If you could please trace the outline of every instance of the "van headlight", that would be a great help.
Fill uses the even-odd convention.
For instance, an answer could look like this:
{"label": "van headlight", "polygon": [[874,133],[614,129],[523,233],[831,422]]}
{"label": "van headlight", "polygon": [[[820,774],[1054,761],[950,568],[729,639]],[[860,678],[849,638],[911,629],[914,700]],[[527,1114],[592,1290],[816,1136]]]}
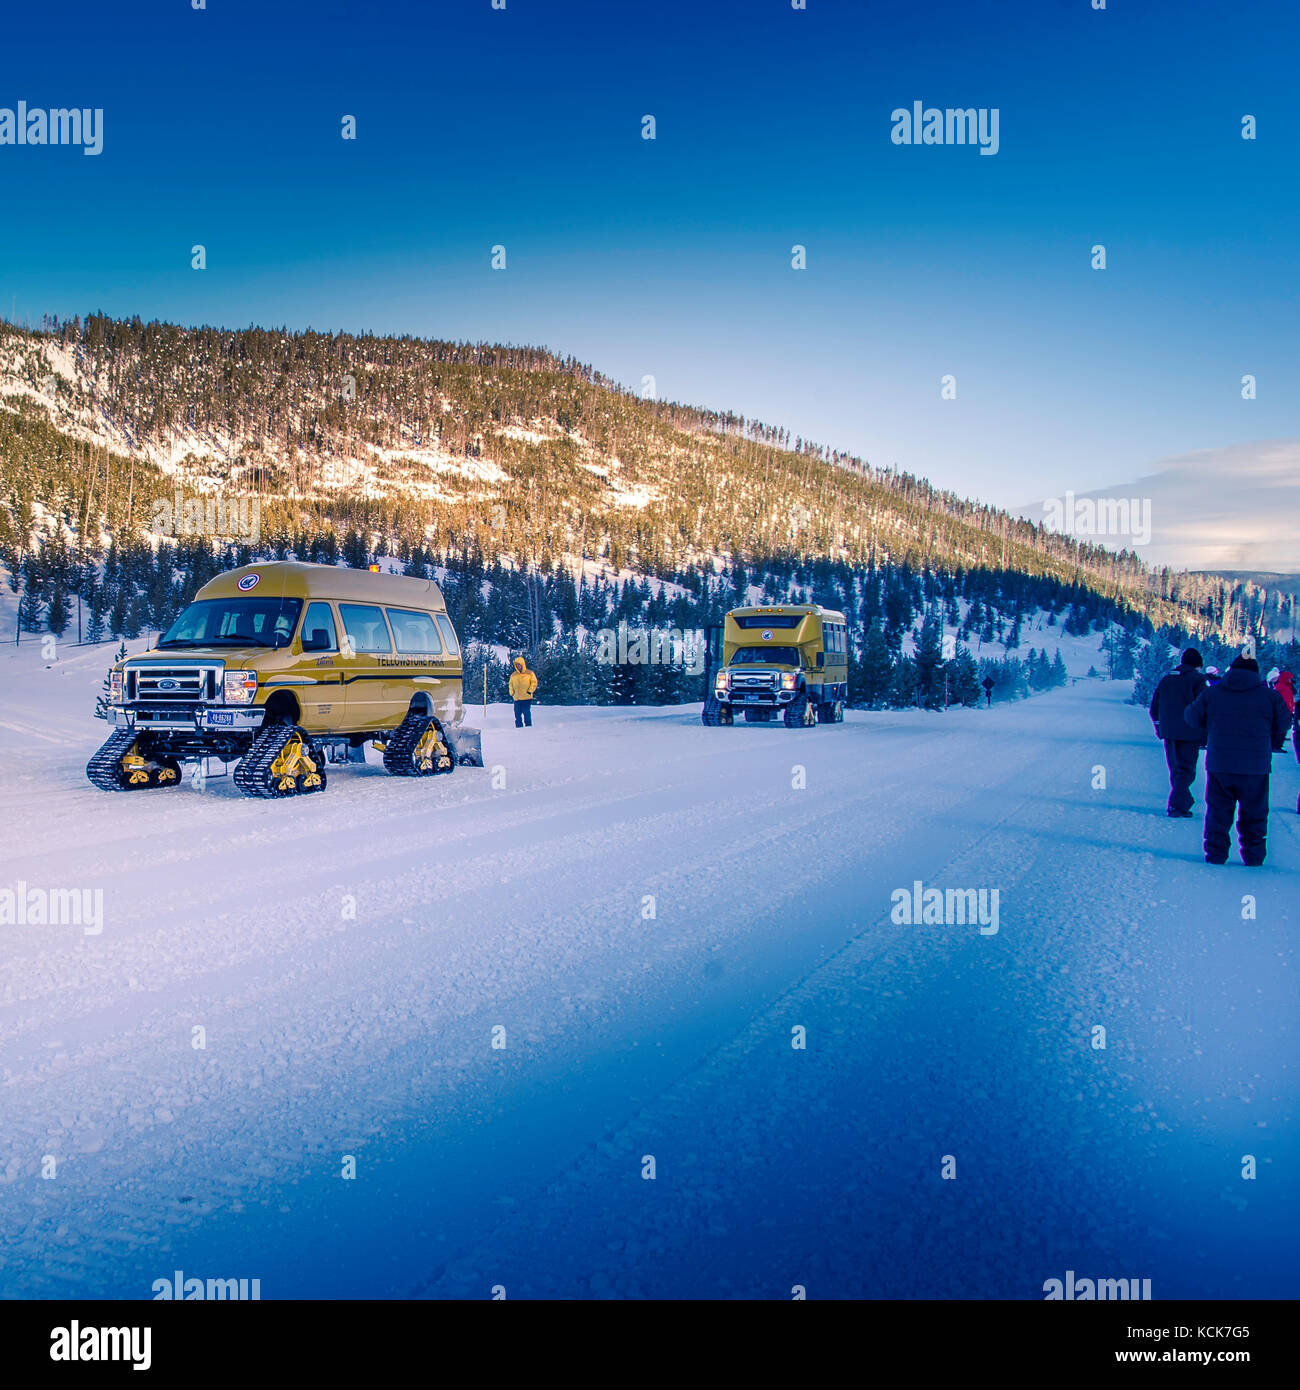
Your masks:
{"label": "van headlight", "polygon": [[781,680],[782,689],[787,690],[795,690],[797,683],[797,673],[783,673]]}
{"label": "van headlight", "polygon": [[115,670],[110,673],[109,680],[109,697],[108,704],[113,705],[123,705],[123,671]]}
{"label": "van headlight", "polygon": [[729,687],[729,673],[724,670],[718,673],[715,684],[715,693],[719,695],[727,694]]}
{"label": "van headlight", "polygon": [[247,670],[228,670],[224,672],[223,695],[225,704],[247,705],[252,703],[257,689],[257,679],[256,672]]}

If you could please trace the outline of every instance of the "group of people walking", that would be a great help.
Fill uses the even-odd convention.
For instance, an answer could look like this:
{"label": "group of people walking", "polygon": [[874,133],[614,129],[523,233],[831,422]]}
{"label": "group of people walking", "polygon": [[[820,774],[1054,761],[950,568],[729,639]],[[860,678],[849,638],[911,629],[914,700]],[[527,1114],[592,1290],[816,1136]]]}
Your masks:
{"label": "group of people walking", "polygon": [[1191,818],[1200,750],[1206,749],[1204,852],[1206,863],[1221,865],[1227,863],[1235,815],[1242,861],[1249,866],[1261,866],[1265,861],[1272,753],[1284,751],[1287,729],[1293,729],[1293,742],[1300,760],[1300,730],[1295,729],[1297,719],[1294,680],[1290,672],[1271,671],[1266,682],[1255,658],[1238,656],[1223,676],[1203,670],[1202,654],[1190,647],[1183,652],[1179,668],[1158,682],[1149,709],[1158,736],[1164,744],[1170,780],[1167,814],[1173,818]]}

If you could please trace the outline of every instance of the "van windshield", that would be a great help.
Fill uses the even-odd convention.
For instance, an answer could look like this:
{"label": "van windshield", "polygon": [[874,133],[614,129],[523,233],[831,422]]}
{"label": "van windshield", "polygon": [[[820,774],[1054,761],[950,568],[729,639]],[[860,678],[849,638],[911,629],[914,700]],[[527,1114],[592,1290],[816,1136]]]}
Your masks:
{"label": "van windshield", "polygon": [[731,660],[731,665],[754,664],[771,664],[800,666],[799,650],[795,647],[779,646],[755,646],[738,648]]}
{"label": "van windshield", "polygon": [[159,641],[158,648],[202,647],[224,645],[279,647],[287,644],[296,624],[303,601],[295,598],[240,598],[201,600],[190,604]]}

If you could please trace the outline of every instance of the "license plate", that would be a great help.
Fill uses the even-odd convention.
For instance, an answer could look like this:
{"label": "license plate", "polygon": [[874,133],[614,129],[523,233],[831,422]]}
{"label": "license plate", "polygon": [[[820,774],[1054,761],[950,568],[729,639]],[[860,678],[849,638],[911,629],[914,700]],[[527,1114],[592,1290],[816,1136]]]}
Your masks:
{"label": "license plate", "polygon": [[222,726],[229,726],[233,725],[233,712],[208,712],[206,716],[207,723],[211,725]]}

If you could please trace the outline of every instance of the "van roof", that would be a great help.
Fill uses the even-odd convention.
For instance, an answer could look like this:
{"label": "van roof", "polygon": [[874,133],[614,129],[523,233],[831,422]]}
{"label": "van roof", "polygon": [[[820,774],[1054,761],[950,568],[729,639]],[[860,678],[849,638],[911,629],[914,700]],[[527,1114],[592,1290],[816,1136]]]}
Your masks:
{"label": "van roof", "polygon": [[[344,602],[366,602],[412,607],[427,611],[446,612],[446,606],[440,587],[431,580],[341,567],[292,561],[273,561],[247,565],[218,575],[199,590],[195,599],[269,596],[308,599],[331,599]],[[255,575],[257,580],[249,587],[241,586],[241,581]]]}

